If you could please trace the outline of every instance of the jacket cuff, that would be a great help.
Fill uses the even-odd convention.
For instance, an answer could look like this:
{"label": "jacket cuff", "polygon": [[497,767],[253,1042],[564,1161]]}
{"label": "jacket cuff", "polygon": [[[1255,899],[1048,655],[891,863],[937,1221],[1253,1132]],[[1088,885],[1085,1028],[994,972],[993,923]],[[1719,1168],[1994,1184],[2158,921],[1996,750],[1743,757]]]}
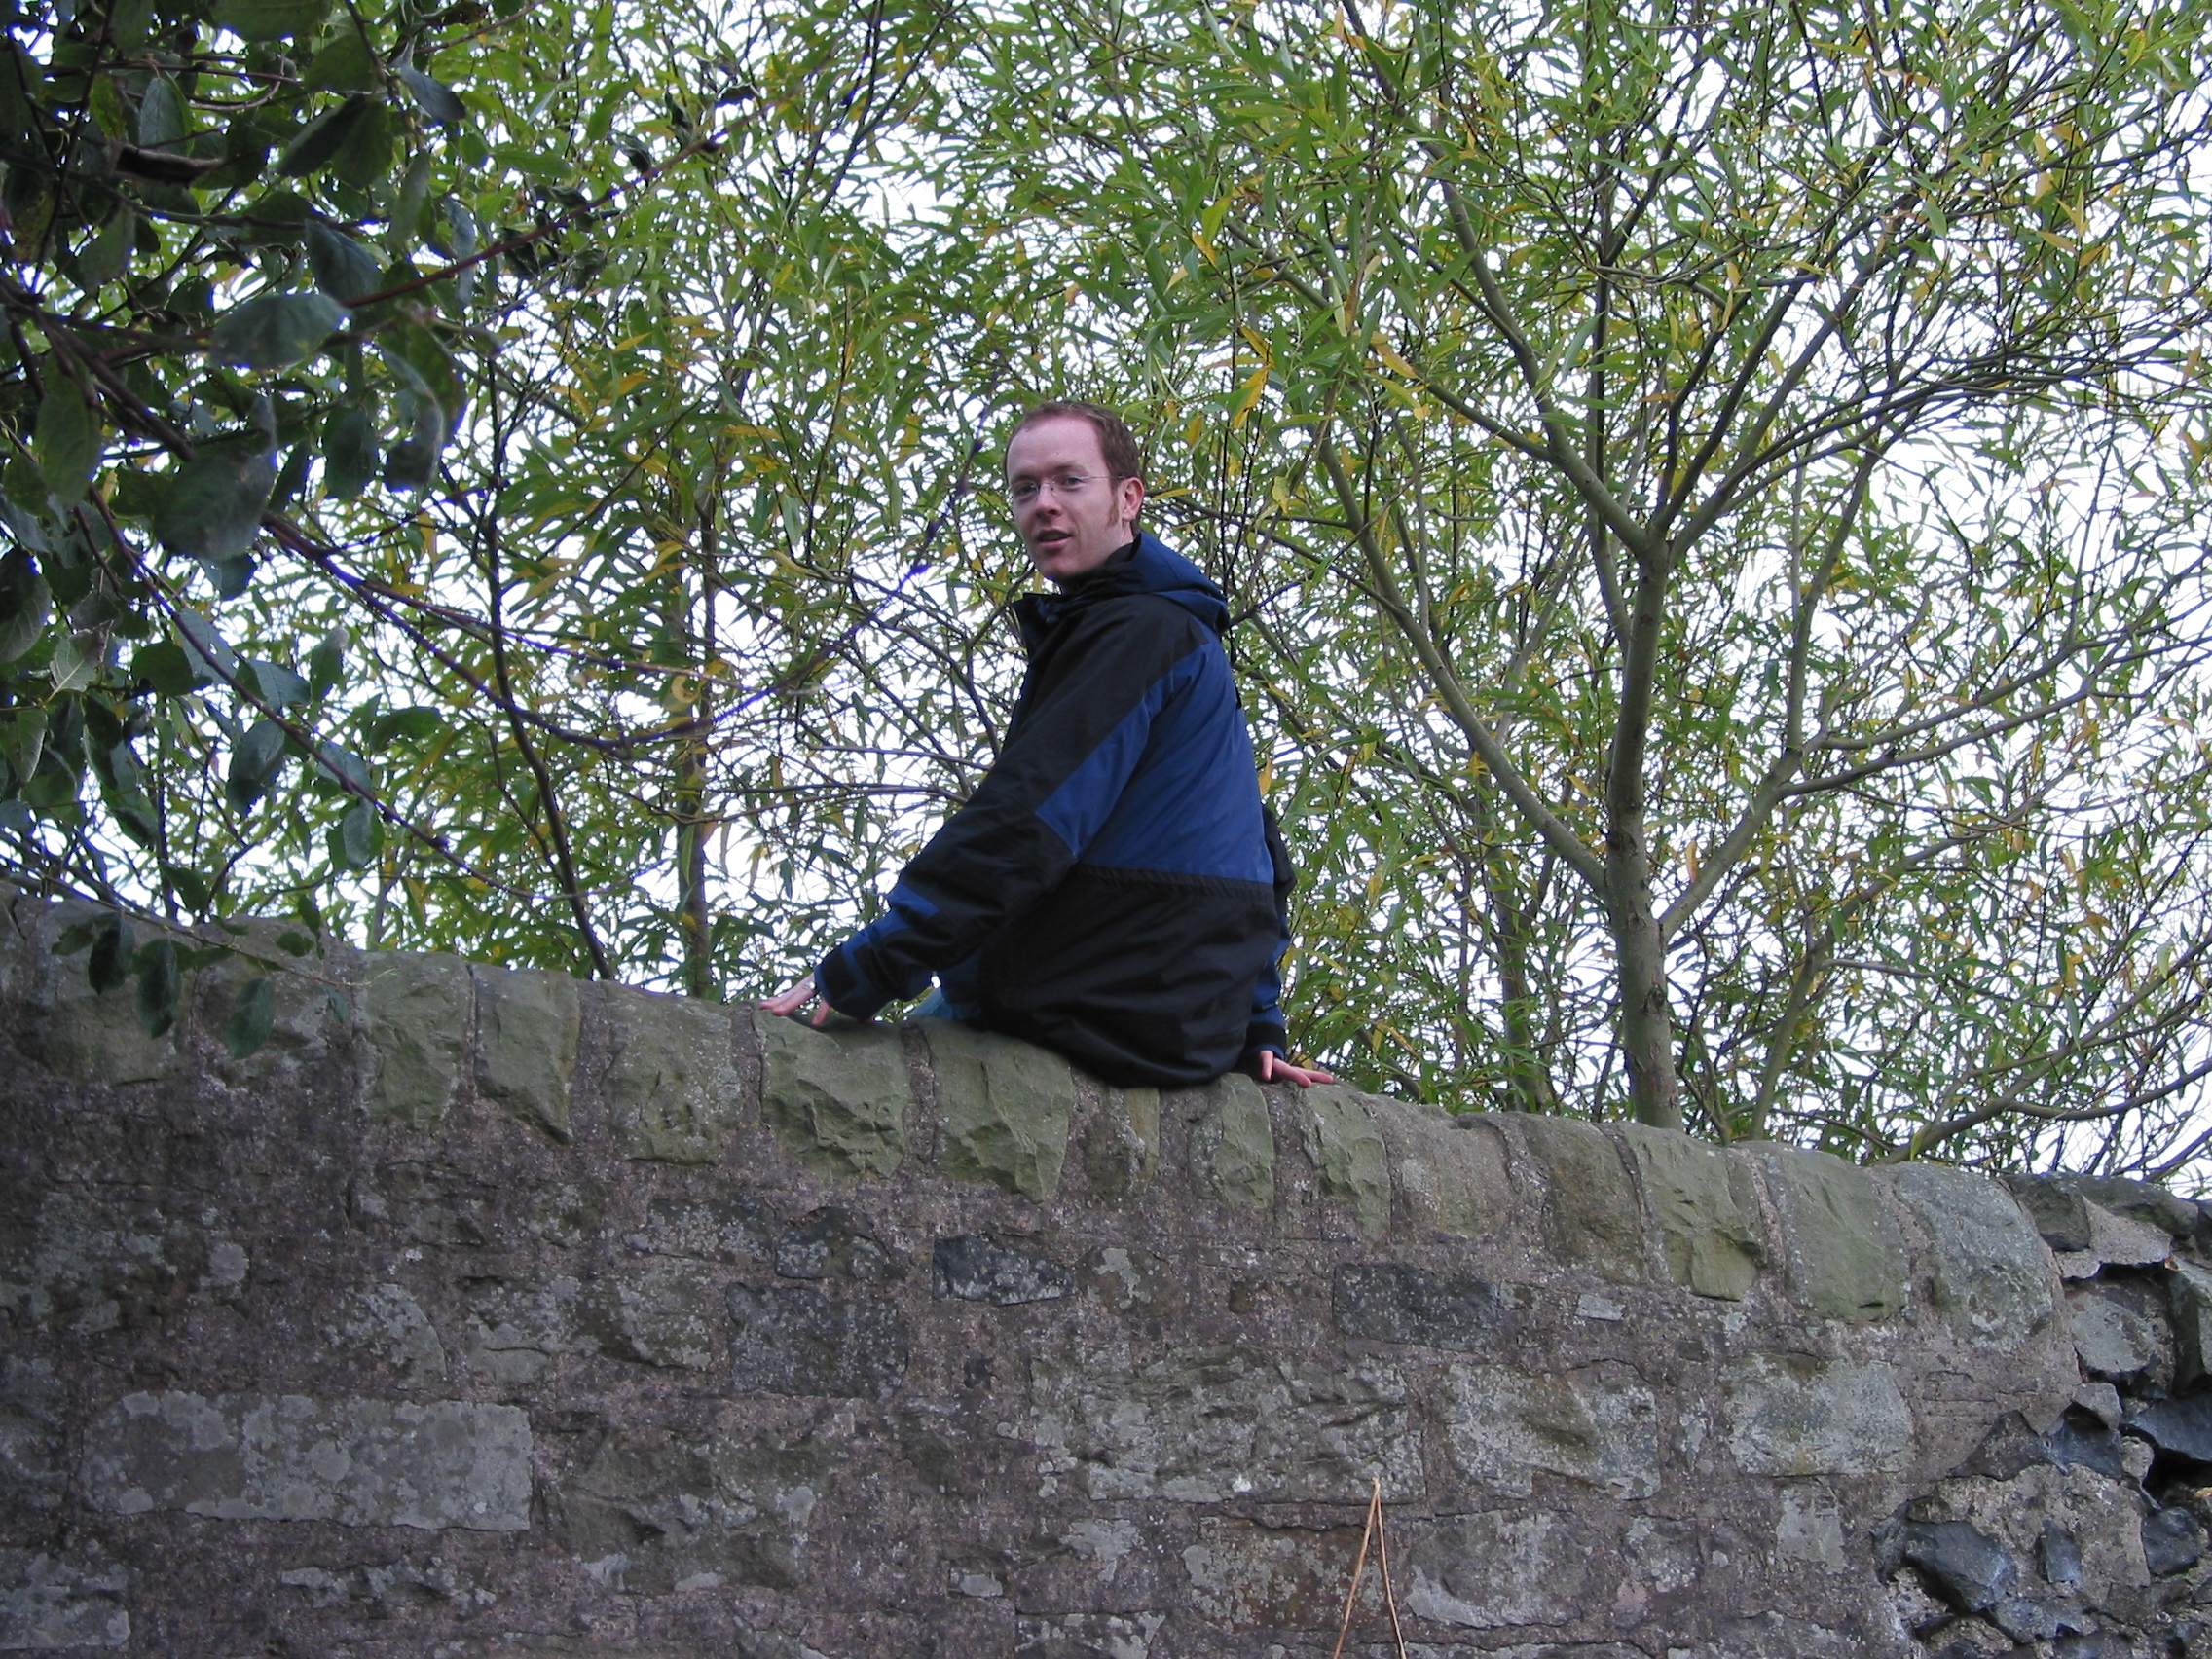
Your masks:
{"label": "jacket cuff", "polygon": [[1272,1051],[1279,1057],[1287,1060],[1289,1056],[1287,1033],[1282,1024],[1267,1021],[1254,1021],[1248,1026],[1243,1056],[1248,1060],[1262,1050]]}
{"label": "jacket cuff", "polygon": [[891,999],[869,983],[849,959],[847,941],[827,954],[815,970],[816,992],[837,1012],[855,1019],[871,1019]]}

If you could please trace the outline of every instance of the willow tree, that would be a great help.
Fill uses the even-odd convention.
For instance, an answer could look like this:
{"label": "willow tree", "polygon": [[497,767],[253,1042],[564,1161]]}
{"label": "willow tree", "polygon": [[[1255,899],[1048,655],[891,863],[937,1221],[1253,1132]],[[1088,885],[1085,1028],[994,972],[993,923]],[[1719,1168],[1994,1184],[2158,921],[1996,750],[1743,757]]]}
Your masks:
{"label": "willow tree", "polygon": [[[968,178],[1038,244],[1057,247],[1122,392],[1149,399],[1191,534],[1236,578],[1269,642],[1253,675],[1278,725],[1275,782],[1321,870],[1300,961],[1309,1042],[1371,1077],[1445,1094],[1470,1054],[1514,1103],[1544,1110],[1622,1075],[1635,1117],[1675,1125],[1689,1107],[1719,1134],[1807,1133],[1856,1151],[1901,1152],[2049,1123],[2167,1124],[2205,1056],[2200,396],[2207,226],[2191,178],[2205,132],[2203,11],[2191,5],[1644,4],[1042,9],[980,50]],[[1052,143],[1008,143],[1018,110],[1051,112]]]}

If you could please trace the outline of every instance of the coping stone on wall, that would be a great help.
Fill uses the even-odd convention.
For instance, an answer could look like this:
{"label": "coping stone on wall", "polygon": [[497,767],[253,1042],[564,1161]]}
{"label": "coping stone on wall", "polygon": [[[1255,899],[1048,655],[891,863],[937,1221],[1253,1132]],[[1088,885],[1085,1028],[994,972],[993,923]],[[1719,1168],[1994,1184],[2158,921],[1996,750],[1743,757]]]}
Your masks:
{"label": "coping stone on wall", "polygon": [[473,1006],[471,966],[460,957],[444,953],[379,952],[365,959],[363,995],[369,1050],[364,1106],[370,1117],[426,1129],[440,1123],[455,1104],[461,1078]]}
{"label": "coping stone on wall", "polygon": [[1932,1245],[1933,1301],[1959,1340],[1987,1347],[2012,1348],[2049,1321],[2052,1311],[2048,1260],[2034,1226],[2006,1189],[1988,1178],[1940,1165],[1908,1163],[1891,1172],[1889,1179],[1925,1227]]}
{"label": "coping stone on wall", "polygon": [[270,984],[275,1017],[262,1047],[240,1059],[218,1048],[214,1057],[215,1069],[230,1082],[253,1082],[293,1074],[322,1058],[332,1038],[352,1015],[357,988],[345,984],[353,953],[342,946],[330,950],[318,944],[295,958],[288,947],[308,940],[305,931],[296,925],[268,920],[247,920],[244,934],[232,941],[242,951],[203,968],[192,977],[190,993],[203,1028],[218,1032],[231,1014],[238,992],[254,978],[266,978]]}
{"label": "coping stone on wall", "polygon": [[165,1393],[131,1393],[106,1410],[88,1433],[82,1480],[93,1506],[117,1515],[178,1512],[235,1520],[326,1520],[345,1525],[506,1531],[526,1530],[530,1523],[532,1435],[526,1412],[510,1406],[445,1400],[420,1404],[362,1398],[324,1400],[295,1395]]}
{"label": "coping stone on wall", "polygon": [[1699,1143],[1680,1133],[1625,1123],[1618,1126],[1636,1161],[1647,1207],[1660,1237],[1662,1257],[1671,1279],[1704,1297],[1740,1301],[1749,1296],[1766,1253],[1758,1222],[1760,1212],[1749,1168],[1719,1149]]}
{"label": "coping stone on wall", "polygon": [[1057,1054],[1013,1038],[980,1030],[958,1021],[932,1018],[919,1022],[928,1044],[940,1127],[937,1161],[940,1172],[956,1180],[991,1183],[1011,1195],[1043,1203],[1058,1192],[1076,1102],[1074,1076],[1069,1063]]}
{"label": "coping stone on wall", "polygon": [[1382,1237],[1389,1227],[1391,1200],[1388,1149],[1370,1101],[1358,1091],[1344,1086],[1326,1085],[1293,1091],[1292,1102],[1304,1153],[1316,1171],[1319,1196],[1346,1203],[1362,1235],[1372,1240]]}
{"label": "coping stone on wall", "polygon": [[684,1164],[710,1164],[719,1159],[725,1138],[740,1123],[741,1096],[732,1057],[732,1011],[728,1005],[610,985],[603,991],[610,1037],[610,1054],[604,1085],[618,1149],[626,1158]]}
{"label": "coping stone on wall", "polygon": [[1189,1132],[1189,1173],[1194,1188],[1200,1196],[1234,1208],[1261,1214],[1272,1212],[1275,1196],[1273,1126],[1266,1099],[1257,1082],[1243,1074],[1232,1073],[1183,1096],[1197,1108]]}
{"label": "coping stone on wall", "polygon": [[1120,1207],[1133,1200],[1149,1187],[1156,1171],[1161,1141],[1161,1090],[1151,1087],[1108,1088],[1101,1088],[1101,1099],[1085,1131],[1082,1142],[1081,1162],[1093,1198],[1109,1207]]}
{"label": "coping stone on wall", "polygon": [[761,1017],[756,1022],[766,1049],[762,1117],[780,1145],[806,1167],[828,1180],[848,1186],[869,1177],[888,1179],[898,1172],[907,1148],[905,1119],[911,1089],[899,1031],[876,1025],[822,1031],[791,1018]]}
{"label": "coping stone on wall", "polygon": [[530,968],[506,970],[477,966],[474,970],[478,1024],[474,1063],[476,1089],[516,1120],[535,1124],[565,1145],[572,1140],[571,1088],[581,1029],[581,998],[575,979],[564,974]]}
{"label": "coping stone on wall", "polygon": [[1513,1120],[1532,1157],[1549,1175],[1552,1242],[1563,1260],[1594,1269],[1602,1277],[1617,1282],[1638,1282],[1645,1276],[1641,1206],[1615,1142],[1597,1126],[1572,1120],[1529,1114]]}
{"label": "coping stone on wall", "polygon": [[[30,1059],[72,1081],[123,1085],[157,1081],[174,1075],[181,1062],[177,1029],[150,1038],[138,1020],[133,986],[128,983],[101,994],[91,987],[87,975],[90,952],[82,949],[64,957],[55,950],[60,934],[73,924],[94,923],[110,913],[105,908],[72,900],[29,907],[30,915],[18,918],[27,954],[17,974],[18,1020],[14,1042]],[[139,928],[140,942],[153,934]]]}
{"label": "coping stone on wall", "polygon": [[1761,1161],[1781,1222],[1788,1289],[1794,1301],[1825,1318],[1873,1323],[1892,1317],[1905,1306],[1908,1264],[1899,1230],[1865,1172],[1831,1156],[1766,1142],[1744,1142],[1737,1150]]}

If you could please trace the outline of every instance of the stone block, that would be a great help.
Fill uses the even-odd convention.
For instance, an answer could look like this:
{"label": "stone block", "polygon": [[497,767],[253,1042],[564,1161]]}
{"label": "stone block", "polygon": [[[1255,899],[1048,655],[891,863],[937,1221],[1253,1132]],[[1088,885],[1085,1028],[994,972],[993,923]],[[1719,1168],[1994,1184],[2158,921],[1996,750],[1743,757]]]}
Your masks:
{"label": "stone block", "polygon": [[[43,905],[23,901],[18,917],[25,946],[17,979],[12,1040],[24,1056],[57,1075],[78,1082],[122,1085],[158,1081],[175,1074],[181,1062],[175,1029],[157,1038],[148,1036],[137,1018],[134,979],[104,993],[93,991],[88,979],[89,949],[62,956],[55,949],[61,934],[75,924],[98,925],[111,911],[75,901]],[[132,929],[140,943],[157,935],[143,928]]]}
{"label": "stone block", "polygon": [[704,1165],[719,1161],[728,1134],[739,1124],[741,1101],[732,1056],[731,1011],[727,1005],[616,987],[606,991],[611,1051],[604,1086],[618,1149],[628,1159]]}
{"label": "stone block", "polygon": [[1908,1264],[1899,1233],[1866,1173],[1831,1156],[1769,1143],[1741,1143],[1737,1152],[1758,1160],[1780,1217],[1788,1289],[1793,1300],[1825,1318],[1873,1323],[1894,1316],[1905,1304]]}
{"label": "stone block", "polygon": [[510,1531],[529,1528],[532,1437],[527,1415],[513,1407],[454,1401],[415,1404],[373,1399],[238,1394],[209,1396],[168,1391],[128,1395],[101,1415],[88,1432],[82,1474],[88,1499],[97,1508],[120,1516],[171,1511],[237,1520],[329,1521],[344,1525]]}
{"label": "stone block", "polygon": [[130,1641],[131,1623],[128,1609],[129,1579],[127,1569],[91,1543],[53,1550],[0,1548],[0,1651],[43,1651],[123,1647]]}
{"label": "stone block", "polygon": [[1512,1338],[1520,1314],[1534,1304],[1531,1288],[1440,1274],[1411,1266],[1392,1263],[1344,1263],[1335,1272],[1332,1290],[1333,1318],[1340,1333],[1356,1339],[1421,1346],[1458,1352],[1492,1353]]}
{"label": "stone block", "polygon": [[1525,1498],[1532,1493],[1532,1473],[1541,1470],[1604,1489],[1619,1500],[1647,1499],[1659,1490],[1663,1460],[1658,1403],[1652,1390],[1627,1366],[1610,1361],[1578,1372],[1553,1375],[1533,1374],[1498,1366],[1455,1366],[1446,1376],[1442,1409],[1451,1459],[1463,1474],[1495,1492]]}
{"label": "stone block", "polygon": [[1939,1165],[1908,1164],[1890,1174],[1896,1191],[1921,1221],[1931,1242],[1934,1304],[1959,1340],[1984,1347],[2014,1348],[2050,1320],[2052,1305],[2047,1259],[2034,1227],[2006,1189],[1987,1178]]}
{"label": "stone block", "polygon": [[687,1435],[644,1429],[618,1431],[606,1439],[583,1469],[547,1493],[554,1535],[599,1585],[633,1595],[754,1586],[787,1590],[801,1581],[811,1517],[834,1473],[838,1453],[819,1441],[789,1446],[748,1438]]}
{"label": "stone block", "polygon": [[1161,1498],[1188,1503],[1364,1501],[1377,1475],[1391,1502],[1416,1499],[1424,1489],[1422,1445],[1404,1377],[1392,1366],[1357,1362],[1346,1369],[1243,1348],[1223,1346],[1179,1349],[1135,1370],[1120,1352],[1030,1361],[1033,1417],[1027,1433],[1049,1471],[1075,1475],[1091,1500]]}
{"label": "stone block", "polygon": [[1729,1364],[1723,1377],[1731,1452],[1745,1474],[1788,1477],[1900,1473],[1910,1460],[1915,1441],[1914,1422],[1888,1365],[1818,1360],[1799,1354],[1753,1354]]}
{"label": "stone block", "polygon": [[387,1282],[350,1291],[342,1302],[333,1322],[323,1330],[324,1339],[334,1346],[362,1352],[395,1371],[403,1384],[421,1389],[443,1380],[448,1374],[448,1357],[435,1328],[412,1294],[401,1284]]}
{"label": "stone block", "polygon": [[1832,1573],[1844,1572],[1848,1567],[1840,1511],[1833,1493],[1819,1483],[1793,1483],[1784,1486],[1779,1493],[1780,1511],[1775,1532],[1775,1553],[1778,1560],[1800,1562]]}
{"label": "stone block", "polygon": [[59,1508],[65,1493],[64,1443],[66,1392],[50,1360],[11,1356],[0,1360],[0,1505],[41,1512]]}
{"label": "stone block", "polygon": [[949,1020],[922,1020],[930,1051],[940,1128],[937,1161],[941,1172],[956,1180],[993,1184],[1008,1193],[1042,1204],[1057,1195],[1076,1100],[1073,1073],[1066,1059],[1033,1045]]}
{"label": "stone block", "polygon": [[1388,1143],[1398,1187],[1411,1222],[1419,1230],[1476,1239],[1496,1231],[1510,1212],[1512,1199],[1505,1142],[1493,1119],[1486,1115],[1453,1115],[1434,1108],[1410,1105],[1377,1095],[1366,1098]]}
{"label": "stone block", "polygon": [[2087,1205],[2077,1182],[2070,1177],[2018,1175],[2005,1177],[2008,1185],[2046,1243],[2055,1252],[2079,1252],[2089,1248],[2092,1240]]}
{"label": "stone block", "polygon": [[573,1276],[558,1275],[539,1282],[478,1281],[469,1288],[469,1311],[456,1345],[467,1366],[508,1385],[541,1382],[558,1356],[598,1351],[598,1339],[586,1333],[583,1287]]}
{"label": "stone block", "polygon": [[1273,1129],[1267,1102],[1256,1081],[1234,1072],[1217,1080],[1197,1096],[1204,1104],[1190,1128],[1189,1162],[1193,1187],[1202,1197],[1234,1208],[1263,1214],[1272,1211],[1275,1192]]}
{"label": "stone block", "polygon": [[2091,1241],[2085,1250],[2055,1254],[2061,1275],[2069,1279],[2094,1278],[2105,1266],[2161,1266],[2173,1253],[2173,1239],[2162,1228],[2138,1219],[2118,1215],[2093,1202],[2085,1203]]}
{"label": "stone block", "polygon": [[911,1090],[899,1035],[887,1026],[864,1026],[823,1033],[794,1020],[762,1017],[756,1022],[766,1048],[763,1111],[766,1124],[782,1147],[816,1174],[842,1184],[895,1175],[906,1149],[905,1115]]}
{"label": "stone block", "polygon": [[937,1297],[1008,1306],[1061,1299],[1074,1293],[1075,1279],[1071,1270],[1049,1260],[993,1245],[977,1235],[964,1235],[938,1241],[933,1251],[932,1289]]}
{"label": "stone block", "polygon": [[2153,1184],[2122,1177],[2075,1176],[2070,1179],[2086,1199],[2112,1213],[2154,1226],[2177,1240],[2193,1237],[2204,1217],[2199,1205]]}
{"label": "stone block", "polygon": [[727,1348],[728,1329],[720,1271],[707,1264],[676,1258],[655,1258],[631,1268],[603,1274],[586,1286],[579,1305],[584,1329],[596,1339],[601,1351],[613,1357],[662,1368],[709,1370],[718,1364]]}
{"label": "stone block", "polygon": [[1766,1256],[1757,1198],[1749,1168],[1719,1150],[1677,1133],[1626,1123],[1619,1129],[1636,1162],[1649,1217],[1658,1234],[1669,1278],[1702,1296],[1740,1301],[1749,1295]]}
{"label": "stone block", "polygon": [[806,1285],[729,1288],[726,1299],[737,1329],[730,1343],[735,1387],[788,1395],[887,1398],[898,1390],[907,1366],[912,1339],[905,1321],[891,1302],[864,1295],[835,1300]]}
{"label": "stone block", "polygon": [[1543,1171],[1550,1201],[1551,1243],[1563,1261],[1595,1270],[1602,1277],[1618,1282],[1636,1282],[1644,1276],[1644,1248],[1639,1202],[1614,1142],[1599,1128],[1579,1121],[1530,1115],[1513,1120],[1529,1152]]}
{"label": "stone block", "polygon": [[173,1312],[195,1288],[195,1280],[213,1266],[206,1228],[109,1186],[87,1190],[65,1187],[52,1190],[36,1202],[35,1223],[7,1226],[16,1217],[0,1213],[0,1307],[28,1324],[88,1336],[109,1330],[137,1328]]}
{"label": "stone block", "polygon": [[1126,1614],[1097,1613],[1015,1619],[1015,1659],[1166,1659],[1164,1646],[1156,1651],[1154,1643],[1166,1618],[1162,1613],[1139,1612]]}
{"label": "stone block", "polygon": [[504,971],[479,966],[474,969],[477,1014],[475,1078],[477,1090],[511,1117],[538,1127],[564,1145],[572,1139],[571,1088],[581,1027],[581,1001],[577,983],[567,975],[535,969]]}
{"label": "stone block", "polygon": [[[1198,1542],[1181,1551],[1195,1610],[1212,1627],[1240,1632],[1259,1630],[1307,1631],[1334,1628],[1343,1613],[1346,1591],[1359,1557],[1364,1529],[1356,1525],[1325,1529],[1262,1527],[1246,1521],[1201,1520]],[[1382,1617],[1380,1577],[1371,1547],[1362,1585],[1360,1620]]]}
{"label": "stone block", "polygon": [[442,1121],[457,1099],[471,1022],[473,980],[468,963],[445,953],[381,952],[365,958],[362,996],[369,1049],[365,1108],[370,1117],[428,1129]]}
{"label": "stone block", "polygon": [[751,1194],[742,1191],[694,1199],[667,1193],[653,1197],[639,1227],[623,1235],[623,1244],[640,1253],[686,1257],[730,1263],[759,1263],[769,1259],[774,1219],[770,1206]]}
{"label": "stone block", "polygon": [[2067,1288],[2062,1305],[2068,1329],[2083,1370],[2093,1377],[2129,1385],[2131,1392],[2146,1382],[2162,1393],[2175,1373],[2175,1336],[2148,1295],[2128,1296],[2132,1288],[2095,1282]]}
{"label": "stone block", "polygon": [[1483,1630],[1567,1623],[1583,1611],[1598,1559],[1588,1524],[1547,1512],[1518,1510],[1476,1514],[1447,1520],[1423,1529],[1403,1557],[1404,1606],[1416,1615],[1448,1625]]}
{"label": "stone block", "polygon": [[1156,1169],[1160,1143],[1161,1090],[1151,1088],[1103,1088],[1101,1101],[1083,1136],[1082,1165],[1095,1199],[1120,1208],[1148,1189]]}
{"label": "stone block", "polygon": [[2170,1326],[2175,1348],[2175,1387],[2186,1388],[2212,1373],[2212,1273],[2186,1262],[2177,1262],[2176,1269],[2166,1281]]}
{"label": "stone block", "polygon": [[1347,1204],[1363,1236],[1375,1240],[1387,1233],[1391,1207],[1389,1151],[1373,1109],[1359,1092],[1337,1085],[1293,1090],[1293,1106],[1306,1157],[1316,1172],[1319,1196]]}
{"label": "stone block", "polygon": [[866,1283],[885,1283],[902,1276],[896,1261],[864,1218],[839,1206],[823,1206],[784,1231],[774,1249],[774,1267],[780,1276],[803,1280],[841,1278]]}

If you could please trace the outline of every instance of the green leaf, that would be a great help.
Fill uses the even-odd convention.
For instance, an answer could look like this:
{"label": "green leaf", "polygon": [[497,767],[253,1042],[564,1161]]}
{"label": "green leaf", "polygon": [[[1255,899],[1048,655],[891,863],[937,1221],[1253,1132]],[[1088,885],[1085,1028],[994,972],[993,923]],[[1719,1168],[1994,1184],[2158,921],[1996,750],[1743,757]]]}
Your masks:
{"label": "green leaf", "polygon": [[302,89],[309,92],[371,92],[377,87],[377,60],[357,29],[348,29],[320,50],[308,64],[301,77]]}
{"label": "green leaf", "polygon": [[226,780],[226,798],[234,809],[244,815],[264,796],[281,769],[285,756],[285,734],[281,726],[270,719],[257,719],[234,748]]}
{"label": "green leaf", "polygon": [[370,94],[356,92],[340,105],[317,116],[285,144],[277,165],[278,175],[286,177],[308,177],[330,164],[368,110],[382,101]]}
{"label": "green leaf", "polygon": [[26,653],[41,636],[51,613],[52,602],[49,587],[28,551],[18,544],[0,556],[0,664],[11,662]]}
{"label": "green leaf", "polygon": [[142,1029],[151,1037],[161,1037],[175,1023],[182,977],[181,967],[175,943],[164,938],[139,946],[133,959],[137,977],[137,1011]]}
{"label": "green leaf", "polygon": [[217,323],[210,336],[210,351],[218,360],[251,368],[274,369],[287,368],[313,353],[346,318],[346,308],[326,294],[316,293],[264,294],[234,309]]}
{"label": "green leaf", "polygon": [[96,633],[83,632],[70,634],[56,643],[48,670],[55,693],[65,693],[80,690],[91,684],[97,677],[104,661],[105,636]]}
{"label": "green leaf", "polygon": [[195,460],[179,468],[153,520],[153,533],[165,551],[215,565],[238,559],[249,550],[259,531],[261,516],[277,472],[274,453],[245,438],[203,446]]}
{"label": "green leaf", "polygon": [[375,252],[358,241],[317,221],[307,226],[306,242],[309,267],[319,289],[342,303],[355,301],[379,289],[383,267]]}
{"label": "green leaf", "polygon": [[373,793],[373,776],[367,762],[348,750],[328,741],[318,741],[315,746],[315,757],[318,767],[333,781],[342,779],[357,793]]}
{"label": "green leaf", "polygon": [[348,643],[347,633],[342,626],[333,626],[311,652],[309,662],[310,698],[318,702],[338,686],[343,674],[345,649]]}
{"label": "green leaf", "polygon": [[355,799],[328,833],[328,848],[332,864],[344,870],[361,870],[373,866],[382,846],[382,825],[370,802],[364,799]]}
{"label": "green leaf", "polygon": [[210,622],[194,610],[181,608],[176,615],[183,647],[193,672],[196,685],[213,683],[222,678],[222,673],[237,674],[240,662],[234,650],[221,637]]}
{"label": "green leaf", "polygon": [[208,906],[212,891],[206,879],[191,868],[165,865],[164,872],[171,886],[188,908],[196,912],[203,912]]}
{"label": "green leaf", "polygon": [[187,136],[189,128],[185,104],[175,85],[167,76],[157,73],[150,77],[139,106],[137,117],[137,142],[142,148],[155,149],[177,144]]}
{"label": "green leaf", "polygon": [[54,949],[55,954],[66,957],[78,953],[92,944],[98,931],[98,925],[91,922],[80,922],[67,925],[56,938]]}
{"label": "green leaf", "polygon": [[212,18],[218,27],[225,28],[251,42],[296,37],[313,32],[327,12],[330,0],[219,0]]}
{"label": "green leaf", "polygon": [[250,658],[243,661],[240,677],[241,685],[269,705],[279,708],[307,704],[310,695],[308,682],[292,671],[271,661]]}
{"label": "green leaf", "polygon": [[100,424],[74,382],[55,368],[49,358],[46,393],[39,406],[34,448],[47,488],[65,504],[82,498],[102,451]]}
{"label": "green leaf", "polygon": [[346,405],[334,410],[324,429],[325,467],[323,484],[328,495],[339,501],[354,498],[376,476],[381,460],[375,432],[367,412],[356,405]]}
{"label": "green leaf", "polygon": [[148,683],[159,693],[167,696],[184,696],[202,682],[194,673],[185,649],[171,640],[161,640],[139,647],[133,654],[130,667],[133,677]]}
{"label": "green leaf", "polygon": [[101,781],[103,799],[122,830],[142,846],[155,849],[161,840],[159,818],[145,791],[143,769],[127,742],[121,742],[97,756],[95,768]]}
{"label": "green leaf", "polygon": [[381,751],[396,738],[422,740],[435,735],[444,729],[445,720],[438,709],[423,706],[414,706],[387,712],[375,718],[369,724],[365,738],[372,749]]}
{"label": "green leaf", "polygon": [[381,185],[388,175],[395,158],[394,113],[387,102],[373,101],[351,127],[328,166],[333,177],[365,192]]}
{"label": "green leaf", "polygon": [[273,986],[268,977],[256,977],[240,987],[223,1029],[224,1041],[233,1058],[242,1060],[256,1051],[265,1044],[273,1028],[275,1010]]}
{"label": "green leaf", "polygon": [[459,97],[450,88],[422,71],[411,66],[401,65],[396,68],[396,75],[407,87],[418,106],[427,118],[441,127],[451,129],[465,119],[465,109]]}
{"label": "green leaf", "polygon": [[306,483],[313,458],[312,444],[304,442],[295,445],[287,455],[272,491],[269,505],[272,510],[281,510],[297,498]]}
{"label": "green leaf", "polygon": [[110,912],[96,926],[87,966],[88,981],[95,992],[103,994],[124,984],[129,977],[133,947],[130,926],[120,912]]}
{"label": "green leaf", "polygon": [[89,294],[120,276],[128,267],[135,240],[137,224],[134,212],[127,205],[117,211],[78,255],[77,268],[81,287]]}
{"label": "green leaf", "polygon": [[288,954],[294,957],[310,955],[316,947],[316,940],[312,935],[295,930],[287,930],[276,936],[276,943]]}

